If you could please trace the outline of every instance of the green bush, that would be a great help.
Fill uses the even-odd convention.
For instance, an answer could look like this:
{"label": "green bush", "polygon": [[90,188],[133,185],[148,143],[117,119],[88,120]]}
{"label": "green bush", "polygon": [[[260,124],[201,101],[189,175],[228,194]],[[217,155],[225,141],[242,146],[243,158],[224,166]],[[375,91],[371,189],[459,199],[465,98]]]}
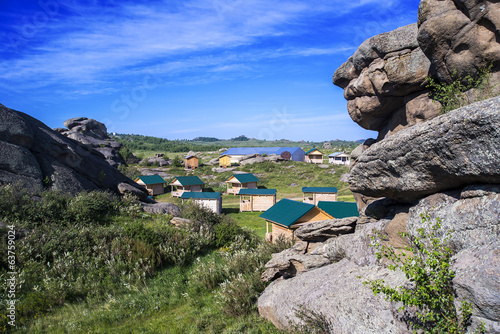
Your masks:
{"label": "green bush", "polygon": [[173,158],[172,163],[173,167],[181,167],[183,164],[183,160],[177,155]]}
{"label": "green bush", "polygon": [[455,308],[452,281],[455,275],[450,266],[450,260],[453,254],[452,249],[448,246],[449,234],[442,241],[438,233],[441,226],[439,218],[433,223],[428,215],[422,215],[422,227],[417,230],[417,236],[402,233],[402,237],[408,237],[411,245],[405,249],[407,253],[397,253],[392,246],[387,246],[380,242],[380,237],[374,237],[377,257],[389,259],[392,263],[389,267],[390,270],[403,270],[411,285],[393,288],[386,285],[382,279],[362,282],[371,288],[375,295],[382,293],[386,295],[386,299],[403,303],[400,312],[407,307],[416,307],[419,321],[409,322],[415,332],[421,330],[425,333],[465,333],[469,324],[471,309],[469,303],[464,302],[458,315]]}
{"label": "green bush", "polygon": [[490,83],[492,64],[479,68],[476,75],[468,74],[464,76],[459,75],[455,69],[451,75],[452,81],[451,83],[442,83],[437,81],[430,77],[426,78],[427,83],[425,87],[431,89],[431,96],[433,99],[441,104],[441,112],[444,113],[468,105],[472,103],[490,98],[496,96],[495,87]]}

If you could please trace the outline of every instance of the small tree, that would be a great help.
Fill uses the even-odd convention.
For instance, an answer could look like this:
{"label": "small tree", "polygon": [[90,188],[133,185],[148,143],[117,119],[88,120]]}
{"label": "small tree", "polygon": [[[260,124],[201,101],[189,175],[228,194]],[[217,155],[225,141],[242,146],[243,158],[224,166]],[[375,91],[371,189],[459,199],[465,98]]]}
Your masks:
{"label": "small tree", "polygon": [[[390,270],[402,269],[411,285],[392,288],[386,285],[382,279],[362,282],[371,288],[375,295],[382,293],[386,295],[386,299],[403,303],[400,312],[409,306],[417,308],[417,315],[420,322],[410,322],[415,332],[420,328],[425,333],[465,333],[469,325],[472,312],[470,303],[464,301],[457,315],[454,303],[454,296],[452,281],[455,275],[450,266],[450,262],[453,252],[448,243],[450,237],[447,233],[442,240],[437,233],[441,227],[441,222],[438,217],[435,223],[431,223],[430,215],[421,215],[423,227],[418,229],[416,237],[402,232],[401,236],[406,236],[410,241],[411,246],[405,248],[407,253],[398,254],[392,246],[386,246],[380,242],[380,236],[373,236],[374,246],[378,250],[376,254],[379,259],[383,257],[389,259],[393,264],[389,265]],[[485,328],[480,328],[478,332],[483,333]]]}
{"label": "small tree", "polygon": [[181,167],[182,165],[182,159],[177,155],[173,158],[172,163],[172,165],[175,167]]}

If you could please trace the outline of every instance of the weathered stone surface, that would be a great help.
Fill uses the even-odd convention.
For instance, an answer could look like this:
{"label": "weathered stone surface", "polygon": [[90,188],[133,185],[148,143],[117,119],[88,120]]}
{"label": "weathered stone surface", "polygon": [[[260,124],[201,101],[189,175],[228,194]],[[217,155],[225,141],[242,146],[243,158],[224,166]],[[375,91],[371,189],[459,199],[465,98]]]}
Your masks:
{"label": "weathered stone surface", "polygon": [[127,194],[136,196],[138,199],[143,200],[147,197],[147,193],[146,193],[140,189],[128,183],[123,182],[118,184],[118,192],[122,195],[127,195]]}
{"label": "weathered stone surface", "polygon": [[500,63],[500,57],[500,3],[495,0],[472,1],[466,0],[422,0],[419,7],[418,18],[419,29],[418,34],[418,41],[421,48],[432,63],[431,74],[436,75],[441,81],[452,82],[451,74],[456,70],[460,76],[475,72],[486,63]]}
{"label": "weathered stone surface", "polygon": [[156,214],[167,214],[171,215],[176,216],[180,215],[180,211],[179,207],[172,203],[160,202],[162,203],[154,203],[150,204],[144,203],[142,205],[145,212]]}
{"label": "weathered stone surface", "polygon": [[302,226],[295,231],[295,236],[300,239],[304,241],[313,241],[320,242],[332,237],[344,234],[353,233],[357,219],[357,217],[348,217],[350,218],[338,219],[332,219],[321,221],[314,222],[306,225]]}
{"label": "weathered stone surface", "polygon": [[74,194],[84,190],[88,191],[102,189],[107,189],[117,193],[120,182],[128,184],[139,192],[147,193],[143,188],[133,182],[107,163],[101,154],[82,144],[53,131],[41,122],[25,114],[0,105],[0,144],[2,153],[0,157],[0,183],[11,183],[20,182],[21,186],[34,192],[38,192],[44,189],[60,190]]}
{"label": "weathered stone surface", "polygon": [[344,89],[344,95],[348,102],[348,111],[352,119],[365,129],[379,131],[379,140],[421,121],[435,117],[439,112],[439,105],[432,102],[428,97],[428,93],[423,84],[428,74],[430,62],[420,48],[417,41],[417,24],[412,24],[395,30],[375,36],[365,41],[352,56],[334,73],[333,82]]}
{"label": "weathered stone surface", "polygon": [[90,118],[82,117],[68,119],[63,123],[68,129],[64,130],[60,128],[57,129],[58,132],[66,136],[90,147],[102,154],[111,166],[116,167],[120,164],[125,164],[125,162],[119,153],[119,151],[122,146],[121,144],[111,139],[108,135],[106,126],[102,123]]}
{"label": "weathered stone surface", "polygon": [[[421,214],[428,214],[433,222],[440,217],[442,227],[440,231],[441,235],[450,233],[450,242],[453,249],[457,252],[465,248],[484,245],[500,239],[500,191],[498,186],[492,185],[478,185],[465,188],[461,191],[457,191],[434,194],[420,200],[418,204],[410,209],[407,228],[409,233],[416,234],[416,230],[422,226]],[[473,194],[479,195],[476,197],[472,197]]]}
{"label": "weathered stone surface", "polygon": [[390,222],[389,218],[372,223],[357,225],[354,234],[342,235],[338,237],[328,239],[323,245],[316,248],[311,254],[314,255],[321,255],[329,259],[333,262],[339,261],[343,259],[347,259],[353,263],[360,266],[375,265],[377,261],[374,248],[370,246],[371,244],[371,236],[375,233],[382,233],[386,227]]}
{"label": "weathered stone surface", "polygon": [[300,322],[295,313],[302,305],[308,310],[324,314],[334,327],[333,333],[374,334],[387,333],[409,333],[407,326],[397,309],[399,305],[387,302],[381,294],[374,296],[373,292],[361,282],[365,280],[383,279],[392,286],[400,286],[406,281],[403,272],[393,272],[379,266],[366,266],[360,267],[345,258],[340,262],[307,272],[287,280],[277,280],[267,287],[258,300],[258,308],[260,315],[269,320],[280,329],[290,329],[290,322],[295,323]]}
{"label": "weathered stone surface", "polygon": [[[306,242],[300,242],[290,248],[279,253],[273,254],[271,260],[264,266],[268,269],[260,276],[263,281],[272,281],[280,277],[289,278],[326,265],[333,262],[323,255],[312,255],[307,252],[310,244]],[[313,249],[316,245],[312,247]]]}
{"label": "weathered stone surface", "polygon": [[350,172],[350,188],[354,192],[373,197],[385,197],[406,201],[412,201],[430,194],[449,189],[454,189],[477,183],[500,183],[500,170],[498,162],[500,161],[500,96],[455,110],[424,123],[413,126],[373,145],[360,156]]}
{"label": "weathered stone surface", "polygon": [[500,333],[500,244],[498,240],[485,245],[468,248],[461,251],[452,258],[452,269],[456,275],[453,280],[453,284],[454,290],[457,296],[456,307],[460,308],[460,301],[465,300],[471,302],[473,307],[473,325],[471,329],[474,330],[481,322],[485,322],[486,333]]}

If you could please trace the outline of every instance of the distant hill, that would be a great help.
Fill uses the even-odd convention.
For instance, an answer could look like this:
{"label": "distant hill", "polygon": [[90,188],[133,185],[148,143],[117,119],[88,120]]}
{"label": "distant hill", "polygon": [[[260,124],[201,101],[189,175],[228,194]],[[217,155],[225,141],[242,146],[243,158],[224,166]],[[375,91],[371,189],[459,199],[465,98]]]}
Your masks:
{"label": "distant hill", "polygon": [[130,134],[114,134],[113,139],[121,143],[133,152],[140,151],[177,152],[199,151],[198,152],[216,151],[222,148],[237,147],[277,147],[281,146],[300,147],[307,149],[315,148],[322,149],[324,144],[329,143],[326,148],[336,151],[351,151],[363,141],[346,141],[337,139],[329,141],[314,142],[306,141],[292,141],[285,139],[270,141],[249,138],[243,135],[230,139],[220,139],[213,137],[197,137],[192,140],[170,140],[163,138],[149,136]]}

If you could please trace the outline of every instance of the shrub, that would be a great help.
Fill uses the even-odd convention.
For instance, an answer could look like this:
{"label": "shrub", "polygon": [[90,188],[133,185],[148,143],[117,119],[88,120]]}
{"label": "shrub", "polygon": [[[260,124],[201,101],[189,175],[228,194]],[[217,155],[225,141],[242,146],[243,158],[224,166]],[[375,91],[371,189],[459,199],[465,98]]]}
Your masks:
{"label": "shrub", "polygon": [[481,67],[475,76],[470,74],[463,76],[458,75],[455,69],[451,75],[452,81],[451,83],[441,83],[436,81],[430,77],[426,78],[427,83],[426,88],[431,88],[432,98],[441,104],[441,112],[444,113],[468,105],[472,103],[490,98],[495,96],[494,87],[490,81],[492,64]]}
{"label": "shrub", "polygon": [[215,213],[207,207],[201,206],[196,203],[192,201],[185,201],[179,206],[181,213],[181,217],[184,218],[203,223],[213,226],[219,224],[225,220],[230,218],[216,213]]}
{"label": "shrub", "polygon": [[175,167],[181,167],[183,164],[183,162],[181,158],[177,155],[173,158],[172,163],[172,165]]}
{"label": "shrub", "polygon": [[382,293],[386,295],[386,300],[403,302],[400,312],[409,306],[417,308],[418,322],[409,322],[415,332],[420,329],[425,333],[465,333],[468,326],[471,314],[471,309],[469,303],[463,302],[459,313],[457,314],[454,303],[454,294],[452,284],[454,273],[450,266],[450,259],[453,254],[452,249],[448,246],[449,234],[442,240],[438,237],[438,232],[441,226],[439,218],[433,224],[428,215],[421,215],[423,227],[418,229],[416,236],[401,234],[409,238],[411,246],[406,248],[407,253],[397,254],[393,247],[384,245],[374,236],[378,259],[384,257],[393,262],[388,268],[394,271],[398,269],[403,270],[411,285],[394,288],[388,287],[382,279],[362,282],[369,286],[375,294]]}

